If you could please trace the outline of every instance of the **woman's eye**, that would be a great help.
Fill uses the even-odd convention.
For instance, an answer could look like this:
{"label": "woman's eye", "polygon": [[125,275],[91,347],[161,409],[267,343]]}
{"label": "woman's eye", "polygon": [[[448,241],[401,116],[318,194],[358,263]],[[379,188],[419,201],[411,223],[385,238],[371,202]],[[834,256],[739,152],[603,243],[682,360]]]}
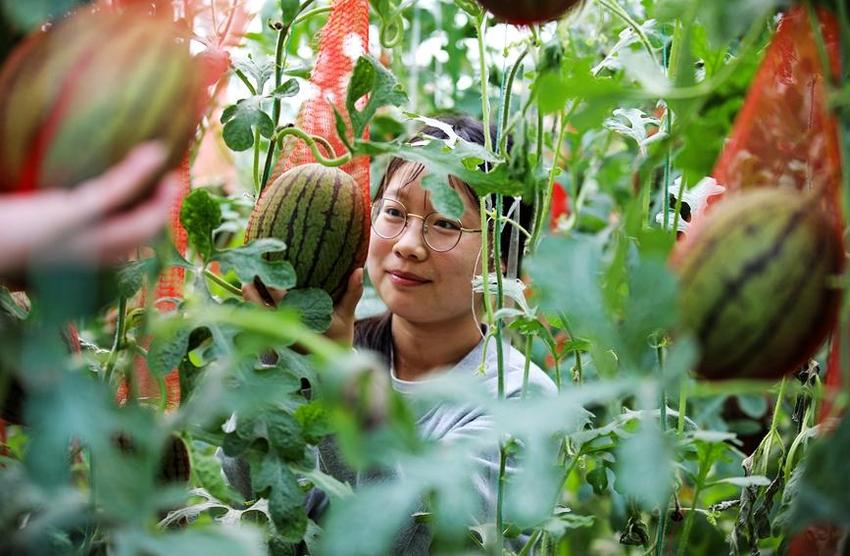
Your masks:
{"label": "woman's eye", "polygon": [[403,218],[404,214],[400,209],[393,207],[386,207],[383,212],[385,216],[392,218]]}
{"label": "woman's eye", "polygon": [[443,230],[452,231],[456,231],[460,229],[459,223],[448,219],[437,219],[433,222],[435,227]]}

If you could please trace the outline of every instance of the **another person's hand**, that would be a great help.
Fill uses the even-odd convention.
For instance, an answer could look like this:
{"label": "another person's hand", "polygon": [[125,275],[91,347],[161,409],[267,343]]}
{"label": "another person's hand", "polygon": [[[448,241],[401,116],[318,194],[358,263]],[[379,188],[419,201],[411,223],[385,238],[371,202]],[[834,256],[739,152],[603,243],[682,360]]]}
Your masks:
{"label": "another person's hand", "polygon": [[[363,293],[363,268],[358,268],[350,275],[346,291],[342,298],[334,307],[331,324],[324,334],[327,338],[350,347],[353,343],[355,314],[355,309]],[[243,297],[248,301],[260,306],[270,307],[274,308],[282,301],[286,294],[286,290],[265,287],[260,284],[265,291],[261,291],[255,283],[248,283],[242,286]]]}
{"label": "another person's hand", "polygon": [[126,211],[120,209],[143,196],[153,174],[161,168],[168,154],[157,144],[145,144],[136,148],[122,161],[103,174],[86,182],[71,190],[48,190],[30,194],[0,194],[0,220],[3,224],[3,231],[0,235],[0,279],[22,275],[29,264],[71,262],[97,265],[106,264],[122,257],[160,231],[167,221],[171,204],[179,189],[179,183],[175,175],[171,174],[162,179],[152,195]]}

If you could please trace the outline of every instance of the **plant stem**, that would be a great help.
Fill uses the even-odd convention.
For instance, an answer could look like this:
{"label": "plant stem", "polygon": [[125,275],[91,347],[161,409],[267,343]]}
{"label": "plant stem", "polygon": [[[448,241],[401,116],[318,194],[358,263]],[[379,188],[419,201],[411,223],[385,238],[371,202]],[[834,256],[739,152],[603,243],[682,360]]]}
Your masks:
{"label": "plant stem", "polygon": [[498,554],[502,554],[504,543],[504,526],[503,515],[504,493],[506,481],[506,465],[507,455],[504,443],[500,444],[500,462],[498,484],[496,515],[496,532],[497,536],[496,541],[496,547]]}
{"label": "plant stem", "polygon": [[[285,25],[278,33],[275,52],[275,89],[281,85],[282,74],[283,54],[290,29],[290,25]],[[258,190],[258,199],[268,180],[271,171],[271,167],[277,142],[272,140],[269,145],[264,165],[263,175]],[[278,97],[273,100],[273,106],[272,121],[276,128],[279,122],[281,106],[281,101]]]}
{"label": "plant stem", "polygon": [[[275,47],[274,84],[275,90],[280,87],[282,83],[283,69],[286,64],[285,60],[286,48],[292,27],[315,13],[311,12],[303,13],[307,8],[315,2],[315,0],[306,0],[300,7],[293,22],[286,24],[279,30]],[[261,194],[268,180],[270,173],[276,145],[276,141],[270,141],[264,165],[263,173],[257,195]],[[275,98],[273,101],[272,120],[275,127],[278,127],[281,109],[281,99]]]}
{"label": "plant stem", "polygon": [[784,376],[780,383],[780,387],[775,404],[774,411],[771,421],[770,427],[762,442],[756,450],[762,449],[762,460],[761,473],[767,475],[771,450],[774,437],[777,433],[777,425],[781,411],[781,406],[785,393],[785,389],[787,382]]}
{"label": "plant stem", "polygon": [[531,551],[537,543],[542,533],[542,529],[535,529],[530,536],[528,541],[525,544],[520,551],[517,556],[527,556]]}
{"label": "plant stem", "polygon": [[656,56],[648,37],[638,23],[620,6],[615,1],[603,0],[598,0],[599,3],[613,14],[623,20],[635,33],[652,60],[658,65]]}
{"label": "plant stem", "polygon": [[[492,244],[493,257],[497,288],[496,297],[496,312],[500,311],[504,305],[504,292],[503,279],[501,267],[501,232],[502,230],[501,221],[498,217],[494,219],[494,235]],[[499,319],[494,323],[491,324],[495,326],[495,333],[497,357],[498,391],[499,399],[504,399],[505,395],[505,390],[503,332],[504,321]],[[503,206],[503,196],[500,194],[496,194],[496,214],[501,215]]]}
{"label": "plant stem", "polygon": [[678,415],[677,426],[677,434],[681,436],[684,432],[685,419],[685,415],[687,407],[687,387],[683,380],[680,384],[679,393]]}
{"label": "plant stem", "polygon": [[295,127],[286,127],[278,130],[274,138],[275,142],[279,141],[289,135],[295,136],[305,142],[310,149],[317,162],[325,166],[332,167],[339,167],[347,163],[351,160],[352,156],[350,152],[334,158],[327,158],[318,150],[318,143],[329,149],[329,142],[318,136],[311,136],[299,128]]}
{"label": "plant stem", "polygon": [[527,391],[529,378],[531,353],[533,342],[533,334],[528,334],[525,338],[524,355],[525,359],[524,363],[521,399],[525,399]]}
{"label": "plant stem", "polygon": [[575,380],[576,384],[581,385],[583,382],[583,366],[581,352],[578,348],[574,352],[576,363],[576,375]]}
{"label": "plant stem", "polygon": [[292,24],[293,27],[314,16],[323,14],[333,11],[331,6],[317,8],[304,12],[295,19]]}
{"label": "plant stem", "polygon": [[261,191],[259,180],[260,181],[259,167],[260,151],[260,132],[258,127],[254,133],[254,147],[253,152],[252,175],[254,186],[254,190],[257,194],[258,198]]}
{"label": "plant stem", "polygon": [[228,282],[218,275],[207,268],[204,268],[203,273],[205,277],[206,277],[219,286],[224,289],[229,293],[237,297],[242,298],[242,291],[238,288]]}
{"label": "plant stem", "polygon": [[675,212],[672,230],[674,237],[676,236],[680,219],[681,210],[683,194],[686,183],[685,176],[682,176],[677,193],[677,198],[675,208]]}
{"label": "plant stem", "polygon": [[[663,344],[659,342],[656,351],[659,373],[660,392],[659,393],[659,427],[663,437],[667,429],[667,410],[666,383],[664,375],[665,362],[664,359],[664,349]],[[669,501],[669,496],[660,509],[659,521],[655,545],[656,549],[656,556],[662,556],[664,547]]]}
{"label": "plant stem", "polygon": [[529,247],[531,252],[535,252],[541,238],[543,229],[545,226],[550,208],[553,191],[553,187],[560,158],[561,144],[563,143],[567,126],[567,116],[562,113],[559,113],[559,130],[557,142],[554,146],[553,162],[550,171],[542,201],[542,206],[537,207],[537,211],[536,215],[534,228],[532,232],[532,238],[529,242]]}
{"label": "plant stem", "polygon": [[682,534],[679,541],[678,556],[685,556],[689,537],[692,529],[700,492],[710,469],[710,456],[712,452],[712,448],[708,448],[701,459],[698,474],[694,488],[693,498],[690,510],[687,515],[685,521]]}
{"label": "plant stem", "polygon": [[524,59],[529,52],[528,46],[520,55],[512,67],[505,84],[501,114],[502,116],[499,128],[499,150],[500,156],[504,159],[508,159],[507,146],[509,133],[507,131],[511,105],[513,84],[517,73]]}
{"label": "plant stem", "polygon": [[112,346],[105,367],[104,378],[109,383],[116,364],[119,350],[123,347],[124,339],[124,330],[126,326],[127,298],[123,296],[119,296],[117,312],[118,311],[114,337]]}
{"label": "plant stem", "polygon": [[486,58],[486,51],[484,42],[487,20],[487,12],[482,12],[477,25],[477,39],[479,54],[479,68],[481,84],[482,104],[482,119],[484,130],[484,147],[489,152],[493,152],[491,136],[489,132],[490,122],[490,105],[488,88],[489,80],[489,76]]}
{"label": "plant stem", "polygon": [[251,95],[257,96],[257,91],[253,85],[244,73],[240,69],[235,69],[234,72],[237,76],[243,83],[248,89]]}

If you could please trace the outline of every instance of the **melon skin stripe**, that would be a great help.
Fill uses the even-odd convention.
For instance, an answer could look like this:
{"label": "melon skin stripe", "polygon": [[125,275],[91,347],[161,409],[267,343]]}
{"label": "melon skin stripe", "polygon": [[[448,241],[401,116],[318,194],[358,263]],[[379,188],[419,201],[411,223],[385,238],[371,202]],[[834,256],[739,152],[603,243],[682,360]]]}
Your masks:
{"label": "melon skin stripe", "polygon": [[[70,188],[105,171],[120,161],[138,144],[152,140],[162,143],[169,155],[159,175],[180,162],[195,134],[206,99],[202,64],[190,55],[188,44],[178,26],[168,20],[149,16],[141,7],[121,10],[82,8],[46,31],[34,32],[12,53],[0,72],[0,142],[5,145],[0,154],[0,192],[24,192],[45,188]],[[151,187],[159,180],[154,176]]]}
{"label": "melon skin stripe", "polygon": [[821,346],[837,317],[840,293],[833,280],[844,268],[844,253],[839,226],[819,205],[813,193],[806,194],[782,189],[762,188],[731,195],[716,205],[677,248],[671,261],[680,278],[679,303],[683,321],[699,343],[701,354],[697,370],[700,375],[713,379],[736,378],[778,378],[795,371]]}
{"label": "melon skin stripe", "polygon": [[323,289],[330,294],[334,302],[339,302],[346,290],[349,276],[356,269],[364,265],[368,249],[369,235],[368,217],[369,209],[355,180],[342,170],[315,164],[304,164],[293,168],[283,174],[266,188],[251,214],[245,236],[246,242],[262,238],[276,238],[286,243],[286,252],[268,255],[269,260],[288,260],[296,271],[298,288],[314,287]]}

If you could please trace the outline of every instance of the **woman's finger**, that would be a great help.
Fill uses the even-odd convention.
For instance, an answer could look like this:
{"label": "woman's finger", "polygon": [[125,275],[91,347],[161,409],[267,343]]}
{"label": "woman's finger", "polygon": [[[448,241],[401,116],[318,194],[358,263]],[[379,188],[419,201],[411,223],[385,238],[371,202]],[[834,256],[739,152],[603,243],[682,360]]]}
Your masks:
{"label": "woman's finger", "polygon": [[[256,281],[247,283],[242,286],[243,296],[246,300],[259,306],[274,307],[285,297],[287,290],[283,289],[269,288],[265,287],[261,282]],[[265,292],[259,291],[262,286]]]}
{"label": "woman's finger", "polygon": [[364,268],[358,268],[350,275],[346,291],[342,298],[337,304],[335,308],[335,312],[351,317],[352,319],[357,305],[363,293],[363,289]]}

